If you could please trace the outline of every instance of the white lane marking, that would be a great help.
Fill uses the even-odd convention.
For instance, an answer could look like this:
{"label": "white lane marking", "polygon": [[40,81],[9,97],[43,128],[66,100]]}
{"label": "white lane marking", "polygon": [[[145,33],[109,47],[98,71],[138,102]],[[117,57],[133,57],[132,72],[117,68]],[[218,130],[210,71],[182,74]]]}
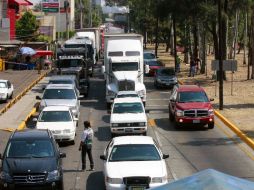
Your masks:
{"label": "white lane marking", "polygon": [[[178,178],[175,172],[171,169],[169,165],[167,163],[167,166],[169,169],[171,173],[173,178],[175,179],[173,180],[177,180]],[[162,144],[157,131],[154,131],[155,133],[156,138],[160,147],[162,147]]]}

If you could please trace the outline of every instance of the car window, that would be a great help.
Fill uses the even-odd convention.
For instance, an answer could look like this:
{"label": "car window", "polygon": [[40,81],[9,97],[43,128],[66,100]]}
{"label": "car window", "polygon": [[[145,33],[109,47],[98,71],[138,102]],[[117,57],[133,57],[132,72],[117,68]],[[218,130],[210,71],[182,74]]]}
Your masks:
{"label": "car window", "polygon": [[197,92],[191,92],[187,91],[189,92],[179,92],[178,97],[178,101],[183,103],[194,102],[207,102],[209,101],[205,93],[206,92],[201,91]]}
{"label": "car window", "polygon": [[5,82],[0,82],[0,88],[6,88],[7,86]]}
{"label": "car window", "polygon": [[52,142],[49,140],[12,140],[8,145],[6,151],[6,157],[9,158],[21,158],[40,157],[50,157],[54,156],[54,151]]}
{"label": "car window", "polygon": [[142,103],[138,102],[135,102],[131,103],[118,103],[114,104],[113,109],[113,113],[121,114],[124,113],[140,113],[144,112],[143,108]]}
{"label": "car window", "polygon": [[69,111],[43,111],[40,115],[39,119],[37,120],[40,122],[65,122],[72,121],[72,118]]}
{"label": "car window", "polygon": [[117,145],[113,147],[109,158],[109,161],[113,162],[116,161],[150,161],[161,160],[159,153],[154,145],[148,144],[130,144],[126,145]]}
{"label": "car window", "polygon": [[165,76],[170,76],[175,75],[175,73],[174,69],[158,69],[157,72],[158,75]]}
{"label": "car window", "polygon": [[155,55],[152,53],[144,53],[144,59],[156,59]]}
{"label": "car window", "polygon": [[43,99],[76,99],[76,95],[73,89],[46,89],[43,96]]}
{"label": "car window", "polygon": [[162,66],[162,63],[158,61],[150,61],[146,63],[147,65],[152,66]]}

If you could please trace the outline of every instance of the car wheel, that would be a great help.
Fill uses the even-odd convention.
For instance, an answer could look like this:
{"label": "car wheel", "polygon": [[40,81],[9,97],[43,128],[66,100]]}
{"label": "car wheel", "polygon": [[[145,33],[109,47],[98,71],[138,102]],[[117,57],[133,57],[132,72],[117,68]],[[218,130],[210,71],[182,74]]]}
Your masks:
{"label": "car wheel", "polygon": [[214,127],[214,122],[208,124],[208,129],[213,129]]}
{"label": "car wheel", "polygon": [[75,145],[75,140],[73,140],[69,143],[72,145]]}

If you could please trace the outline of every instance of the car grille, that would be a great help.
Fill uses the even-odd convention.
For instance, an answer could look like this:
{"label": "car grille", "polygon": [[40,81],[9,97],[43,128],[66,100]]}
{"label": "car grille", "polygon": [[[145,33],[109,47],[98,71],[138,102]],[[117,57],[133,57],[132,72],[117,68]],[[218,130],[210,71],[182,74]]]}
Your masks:
{"label": "car grille", "polygon": [[118,123],[118,127],[135,127],[139,126],[139,123],[137,122],[135,123]]}
{"label": "car grille", "polygon": [[15,184],[32,184],[43,183],[45,180],[46,174],[28,174],[30,175],[26,174],[14,174],[13,177]]}
{"label": "car grille", "polygon": [[127,177],[123,178],[124,183],[127,187],[130,186],[140,186],[144,187],[149,188],[149,184],[151,180],[151,178],[149,177],[140,177],[136,176],[138,177]]}
{"label": "car grille", "polygon": [[119,81],[119,91],[134,91],[135,89],[135,83],[132,81],[125,80],[123,81]]}
{"label": "car grille", "polygon": [[184,116],[189,117],[204,117],[208,116],[208,110],[204,110],[196,109],[194,110],[185,110],[184,112]]}

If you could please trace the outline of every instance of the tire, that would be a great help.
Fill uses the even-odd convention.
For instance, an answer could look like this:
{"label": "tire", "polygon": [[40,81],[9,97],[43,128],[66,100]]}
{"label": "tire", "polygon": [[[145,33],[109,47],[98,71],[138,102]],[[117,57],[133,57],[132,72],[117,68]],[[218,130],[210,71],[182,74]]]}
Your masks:
{"label": "tire", "polygon": [[213,129],[214,127],[214,122],[208,124],[208,129]]}

